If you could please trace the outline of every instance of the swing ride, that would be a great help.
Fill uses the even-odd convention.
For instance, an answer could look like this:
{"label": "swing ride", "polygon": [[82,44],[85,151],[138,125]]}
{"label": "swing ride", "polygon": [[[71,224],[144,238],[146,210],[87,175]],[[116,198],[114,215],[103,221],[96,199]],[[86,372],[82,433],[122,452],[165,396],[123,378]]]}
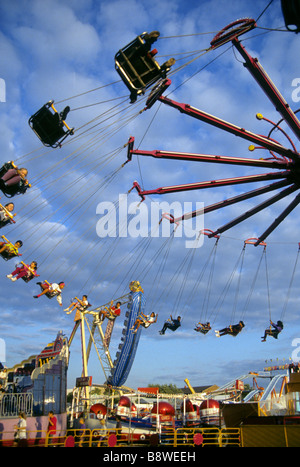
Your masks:
{"label": "swing ride", "polygon": [[[260,159],[206,154],[196,154],[158,150],[148,151],[134,148],[135,138],[131,136],[120,152],[127,146],[127,162],[131,161],[134,155],[173,160],[201,162],[267,169],[268,173],[263,173],[163,187],[151,190],[143,190],[137,181],[133,185],[143,202],[147,196],[252,183],[257,182],[268,182],[263,187],[255,189],[204,207],[202,210],[186,213],[179,218],[169,214],[169,222],[174,225],[181,221],[253,198],[260,195],[282,190],[270,198],[217,229],[204,233],[210,238],[216,238],[216,246],[221,234],[259,212],[299,190],[300,186],[299,171],[300,155],[295,144],[282,127],[282,121],[288,126],[296,138],[300,138],[300,123],[295,112],[290,107],[273,84],[256,58],[252,57],[241,43],[239,38],[257,27],[255,19],[247,18],[232,22],[218,33],[211,41],[207,51],[212,51],[229,43],[243,57],[244,65],[263,90],[281,116],[281,120],[276,123],[258,114],[257,118],[261,121],[266,122],[272,127],[267,136],[257,134],[195,108],[188,104],[180,103],[163,95],[173,83],[168,77],[175,62],[173,57],[161,65],[153,58],[158,51],[150,49],[160,35],[159,31],[144,32],[115,54],[115,69],[130,92],[130,104],[136,104],[149,91],[143,111],[151,109],[158,102],[177,110],[182,114],[192,117],[247,141],[251,143],[250,150],[261,149],[269,151],[269,157]],[[104,310],[109,311],[109,303],[103,306],[94,308],[90,305],[78,313],[69,342],[70,347],[78,328],[80,328],[83,353],[83,369],[82,376],[88,377],[87,365],[92,345],[94,345],[105,375],[105,384],[114,387],[122,386],[126,381],[134,360],[141,333],[141,326],[132,332],[139,314],[143,313],[145,306],[145,300],[142,289],[133,287],[127,295],[113,301],[115,305],[119,299],[122,307],[128,306],[123,327],[123,333],[115,359],[111,358],[109,346],[116,319],[100,320],[99,313]],[[51,99],[29,118],[28,122],[30,127],[45,147],[54,149],[62,147],[68,137],[75,134],[75,129],[66,124],[66,117],[70,109],[67,105],[60,113]],[[264,241],[296,207],[300,201],[299,193],[288,206],[260,236],[253,241],[254,246],[265,245]],[[7,198],[25,192],[30,185],[22,179],[16,190],[9,189],[3,176],[11,169],[18,170],[13,162],[1,169],[1,180],[0,188]],[[195,326],[195,332],[205,335],[212,329],[213,321],[209,316],[207,320],[201,320]],[[94,164],[84,159],[73,164],[74,171],[82,162],[91,173],[107,162],[103,159]],[[43,281],[40,285],[42,289],[41,293],[50,298],[61,295],[48,289],[52,282]],[[80,207],[91,199],[89,189],[94,189],[93,184],[88,184],[85,201],[79,200],[76,206],[72,208],[70,216]],[[278,132],[289,142],[290,148],[274,139],[274,131]],[[113,180],[119,169],[103,182],[103,189]],[[93,251],[88,249],[78,255],[87,263],[87,254]],[[38,275],[34,272],[29,278],[22,277],[23,281],[28,282]],[[86,329],[90,335],[86,345]],[[129,120],[127,115],[122,122],[126,124]],[[94,142],[94,134],[90,142],[92,148]],[[106,260],[111,251],[104,254]],[[8,221],[14,222],[11,214]],[[228,327],[232,332],[234,324]],[[25,267],[30,267],[25,263],[21,263]],[[287,17],[286,24],[291,24]],[[89,131],[94,131],[94,124]],[[98,186],[93,193],[97,192]]]}
{"label": "swing ride", "polygon": [[[299,175],[299,152],[296,145],[285,130],[284,123],[299,140],[300,128],[297,111],[293,112],[270,80],[257,60],[250,56],[238,38],[256,28],[256,22],[249,18],[233,22],[221,30],[212,40],[208,49],[212,51],[229,43],[242,56],[245,66],[263,89],[281,117],[277,124],[257,113],[257,120],[272,125],[269,133],[264,137],[190,106],[163,96],[172,83],[169,77],[173,71],[174,59],[169,59],[161,66],[154,58],[156,51],[150,49],[160,34],[156,31],[140,35],[115,55],[115,68],[130,93],[130,108],[147,98],[143,111],[149,110],[159,103],[250,142],[250,150],[267,150],[270,154],[265,158],[253,158],[172,152],[163,150],[147,151],[135,147],[135,138],[131,137],[125,145],[106,156],[92,159],[88,157],[109,135],[109,123],[100,137],[95,129],[100,122],[95,119],[87,130],[91,137],[87,144],[51,165],[48,171],[38,174],[28,196],[43,194],[43,200],[50,201],[47,190],[51,183],[51,176],[57,171],[57,190],[51,199],[51,214],[45,217],[45,223],[52,216],[57,221],[61,209],[59,196],[63,195],[62,206],[70,208],[60,221],[69,231],[79,222],[82,236],[69,243],[68,232],[56,236],[54,221],[47,237],[48,243],[44,261],[26,250],[23,255],[38,259],[39,273],[47,263],[47,280],[37,283],[47,298],[61,297],[61,291],[51,291],[51,268],[55,277],[62,266],[53,253],[63,243],[65,249],[61,255],[67,268],[66,286],[75,280],[88,295],[95,285],[90,282],[101,282],[101,288],[109,284],[110,290],[106,304],[96,307],[76,297],[65,311],[68,316],[75,312],[73,328],[68,339],[60,335],[36,356],[35,361],[22,362],[14,378],[22,377],[30,371],[35,388],[52,377],[57,381],[66,376],[69,350],[75,343],[75,336],[80,335],[82,365],[77,389],[83,403],[89,402],[91,378],[89,368],[94,346],[104,377],[104,386],[113,394],[115,390],[123,389],[133,365],[143,329],[157,321],[157,307],[150,306],[152,319],[148,322],[144,293],[138,281],[131,281],[128,294],[114,293],[115,279],[125,272],[127,285],[131,277],[139,277],[144,288],[144,279],[153,267],[158,271],[152,285],[156,293],[146,295],[156,299],[165,280],[163,294],[167,289],[167,296],[176,297],[176,308],[168,303],[176,320],[182,317],[181,329],[175,333],[184,336],[181,330],[186,328],[184,307],[178,312],[182,300],[192,311],[193,320],[198,309],[199,295],[203,298],[203,308],[194,327],[198,341],[213,337],[217,318],[226,316],[222,306],[230,286],[236,278],[237,287],[230,324],[215,334],[236,337],[242,331],[242,339],[248,323],[246,315],[252,294],[256,287],[261,264],[265,263],[267,291],[263,297],[267,299],[270,325],[262,338],[263,342],[271,337],[276,340],[282,330],[287,301],[280,317],[274,320],[271,312],[265,240],[296,207],[300,201],[299,194],[261,236],[244,240],[241,254],[229,279],[223,270],[224,290],[220,290],[220,283],[214,282],[217,246],[223,233],[259,212],[297,192],[300,186]],[[142,189],[137,181],[133,185],[142,201],[148,196],[202,189],[266,182],[264,186],[204,207],[201,211],[193,212],[180,217],[168,213],[164,214],[174,229],[184,220],[228,206],[279,190],[277,194],[217,229],[200,231],[214,242],[210,252],[205,248],[199,260],[196,248],[189,250],[182,262],[176,252],[170,271],[174,266],[174,283],[168,282],[171,275],[159,276],[158,260],[163,266],[170,251],[170,238],[147,263],[145,252],[152,239],[144,238],[121,258],[117,254],[118,237],[109,243],[102,239],[96,252],[88,234],[90,227],[87,207],[93,203],[93,196],[114,182],[118,173],[135,155],[172,160],[189,161],[260,169],[263,173],[160,188],[153,190]],[[55,110],[54,101],[49,101],[29,119],[29,125],[43,145],[50,149],[62,148],[66,144],[77,142],[78,131],[68,126],[65,119],[70,107],[63,107],[62,112]],[[37,277],[36,263],[23,260],[8,277],[11,281],[22,277],[21,287],[30,288],[33,279]],[[3,176],[10,170],[12,175],[20,175],[15,164],[10,162],[1,173],[0,189],[7,198],[24,193],[30,185],[23,178],[13,190]],[[245,245],[262,247],[262,254],[251,283],[243,267],[245,251],[252,248]],[[127,161],[102,180],[91,178],[123,151],[127,145]],[[32,223],[27,236],[20,236],[26,244],[30,237],[35,250],[39,249],[43,234],[36,240],[43,226]],[[2,204],[0,210],[5,218],[0,227],[15,229],[12,206]],[[245,279],[250,288],[244,309],[238,307],[240,284]],[[21,242],[12,243],[4,237],[3,246],[17,256]],[[22,222],[31,208],[35,214],[39,210],[30,199],[21,212]],[[131,121],[133,115],[123,114],[111,134]],[[262,401],[267,400],[281,376],[273,379],[263,396]],[[286,26],[289,31],[295,17],[286,11]],[[117,114],[114,109],[101,117],[101,123]],[[299,254],[298,250],[287,299],[293,283]],[[56,410],[61,410],[64,402],[55,396]],[[206,252],[210,255],[201,272],[200,266]],[[94,405],[90,410],[96,421],[99,413]],[[97,268],[89,263],[89,255],[98,261]],[[286,146],[275,138],[275,133],[290,144]],[[69,181],[79,168],[83,174]],[[166,333],[165,339],[171,341],[174,333]],[[45,402],[40,395],[38,411]],[[62,379],[61,389],[66,390],[66,380]],[[183,295],[183,290],[190,292],[187,300]],[[216,297],[218,301],[214,308],[210,305]],[[263,389],[259,387],[255,394],[262,395]],[[45,302],[38,300],[35,304],[47,306]],[[71,217],[78,213],[76,219],[72,225]],[[20,238],[14,232],[7,237]],[[193,261],[197,261],[197,267],[191,270]],[[179,327],[166,326],[174,332]],[[142,258],[147,267],[140,268]],[[118,331],[122,333],[120,339],[115,338]],[[295,32],[299,32],[300,24],[296,24]],[[123,409],[133,409],[124,403]],[[263,311],[267,308],[259,300]],[[117,261],[111,262],[113,256],[117,257]],[[116,341],[118,346],[116,353],[114,348]],[[120,308],[121,314],[113,313]],[[84,185],[79,184],[85,176]],[[193,279],[195,288],[190,288]],[[45,408],[53,408],[47,403]]]}
{"label": "swing ride", "polygon": [[[295,192],[300,189],[299,169],[300,155],[291,139],[281,127],[280,122],[284,121],[297,138],[300,139],[300,123],[296,115],[274,85],[256,58],[252,57],[238,39],[240,35],[257,26],[255,21],[250,19],[234,21],[217,34],[211,42],[211,48],[215,49],[230,41],[232,45],[241,55],[244,60],[243,64],[263,90],[282,118],[277,124],[258,114],[257,118],[271,123],[273,127],[268,136],[259,135],[186,104],[177,102],[162,95],[165,90],[170,86],[171,81],[166,79],[163,84],[157,86],[147,101],[145,109],[151,108],[157,101],[178,110],[184,114],[251,142],[250,150],[258,149],[265,149],[269,151],[271,157],[258,159],[204,154],[195,154],[155,150],[149,151],[134,148],[134,137],[130,137],[128,141],[128,160],[132,160],[132,155],[136,155],[175,160],[204,162],[261,168],[276,169],[276,172],[272,172],[241,176],[173,186],[166,186],[150,190],[142,190],[138,182],[134,182],[133,186],[143,201],[147,195],[162,195],[168,193],[176,193],[184,191],[204,189],[266,181],[281,180],[219,202],[192,213],[185,213],[182,217],[170,219],[174,223],[181,221],[225,207],[280,188],[284,188],[282,191],[214,231],[211,235],[222,233],[248,218]],[[264,232],[258,238],[256,245],[266,239],[291,212],[300,202],[300,193],[295,198]],[[274,129],[280,130],[287,139],[292,148],[287,147],[270,137]]]}

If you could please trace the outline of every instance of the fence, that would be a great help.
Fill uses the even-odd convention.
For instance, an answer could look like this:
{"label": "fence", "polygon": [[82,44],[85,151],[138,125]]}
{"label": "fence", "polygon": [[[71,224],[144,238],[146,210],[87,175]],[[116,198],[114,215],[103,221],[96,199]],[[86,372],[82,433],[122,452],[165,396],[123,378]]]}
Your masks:
{"label": "fence", "polygon": [[[58,446],[63,447],[71,447],[75,446],[88,447],[129,447],[138,446],[143,447],[166,446],[170,447],[207,446],[223,447],[228,446],[235,446],[240,447],[240,431],[238,428],[230,429],[206,428],[181,428],[179,429],[171,429],[160,434],[154,433],[148,436],[138,439],[131,434],[124,433],[118,433],[114,430],[98,429],[94,430],[84,429],[76,429],[68,430],[65,436],[57,436],[49,437],[45,431],[27,431],[27,435],[26,440],[20,441],[21,445],[25,445],[31,447],[37,446],[42,447]],[[9,441],[3,442],[1,446],[11,446],[14,441],[14,432],[4,434]]]}
{"label": "fence", "polygon": [[[27,431],[27,439],[20,444],[32,447],[49,447],[53,445],[63,447],[72,447],[76,446],[89,447],[109,447],[113,448],[124,447],[148,447],[163,446],[172,448],[193,447],[199,448],[202,447],[300,447],[300,425],[246,425],[239,428],[225,428],[221,429],[217,428],[180,428],[175,430],[171,429],[160,434],[156,433],[143,437],[138,440],[132,434],[128,436],[125,432],[118,434],[115,429],[111,430],[100,429],[94,430],[84,429],[68,430],[64,436],[56,436],[49,438],[45,431]],[[10,441],[0,441],[0,445],[5,446],[9,446],[13,445],[14,433],[5,433],[5,437]]]}
{"label": "fence", "polygon": [[6,393],[1,396],[0,401],[0,417],[17,417],[20,412],[24,412],[26,416],[31,416],[33,407],[33,397],[32,393]]}

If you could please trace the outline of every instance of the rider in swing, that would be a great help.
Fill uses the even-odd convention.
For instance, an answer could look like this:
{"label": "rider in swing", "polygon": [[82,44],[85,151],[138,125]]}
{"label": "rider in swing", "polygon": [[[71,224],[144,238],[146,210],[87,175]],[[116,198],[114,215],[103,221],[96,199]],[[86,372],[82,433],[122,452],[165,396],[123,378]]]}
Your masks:
{"label": "rider in swing", "polygon": [[71,304],[66,308],[63,310],[68,314],[72,313],[75,309],[80,311],[84,311],[90,306],[87,295],[83,295],[81,301],[79,298],[75,297]]}
{"label": "rider in swing", "polygon": [[49,299],[55,296],[56,296],[57,301],[61,307],[62,305],[62,297],[61,295],[63,290],[65,286],[65,282],[54,283],[50,283],[46,281],[42,282],[44,283],[40,282],[36,283],[41,287],[41,291],[42,290],[40,294],[34,296],[33,298],[38,298],[44,295],[47,295]]}
{"label": "rider in swing", "polygon": [[19,251],[20,248],[22,247],[23,243],[21,240],[17,240],[15,244],[13,244],[7,240],[4,236],[1,237],[6,240],[8,241],[4,242],[0,242],[0,254],[4,259],[8,260],[16,256],[20,256]]}
{"label": "rider in swing", "polygon": [[10,223],[15,223],[15,221],[13,219],[13,217],[17,214],[12,214],[12,212],[14,209],[14,203],[10,202],[5,205],[4,206],[0,204],[0,228],[4,227],[5,226]]}
{"label": "rider in swing", "polygon": [[105,310],[101,310],[99,313],[99,320],[102,321],[106,318],[113,320],[117,317],[120,316],[121,312],[120,305],[121,307],[121,302],[117,301],[116,306],[113,306],[113,301],[112,299],[110,306],[110,307]]}
{"label": "rider in swing", "polygon": [[158,315],[153,312],[152,311],[150,315],[147,315],[141,312],[137,317],[137,318],[134,324],[130,330],[134,333],[136,333],[140,326],[147,328],[152,324],[156,323]]}
{"label": "rider in swing", "polygon": [[283,325],[282,321],[278,320],[276,324],[274,323],[270,320],[270,325],[274,326],[272,330],[271,326],[265,330],[264,336],[261,339],[263,340],[260,342],[265,342],[268,335],[277,339],[279,334],[283,329]]}
{"label": "rider in swing", "polygon": [[27,179],[28,170],[25,168],[18,168],[11,160],[3,165],[0,169],[0,189],[5,195],[10,197],[15,195],[19,193],[25,193],[27,189],[30,185]]}
{"label": "rider in swing", "polygon": [[210,322],[204,323],[198,322],[195,326],[194,330],[203,334],[204,334],[208,333],[211,329],[211,327]]}
{"label": "rider in swing", "polygon": [[170,315],[170,319],[165,322],[161,331],[158,332],[162,335],[164,335],[166,330],[169,329],[172,331],[174,331],[181,326],[181,316],[177,316],[179,317],[173,319],[172,316],[173,315]]}
{"label": "rider in swing", "polygon": [[217,330],[215,331],[216,335],[216,337],[220,337],[226,335],[231,335],[234,337],[236,337],[242,330],[245,325],[243,322],[244,321],[239,321],[239,323],[234,325],[230,325],[229,327],[219,330]]}
{"label": "rider in swing", "polygon": [[30,264],[26,264],[22,262],[21,261],[21,265],[16,267],[14,271],[6,276],[9,279],[14,282],[15,281],[21,278],[28,282],[29,281],[38,276],[37,272],[37,262],[33,260]]}

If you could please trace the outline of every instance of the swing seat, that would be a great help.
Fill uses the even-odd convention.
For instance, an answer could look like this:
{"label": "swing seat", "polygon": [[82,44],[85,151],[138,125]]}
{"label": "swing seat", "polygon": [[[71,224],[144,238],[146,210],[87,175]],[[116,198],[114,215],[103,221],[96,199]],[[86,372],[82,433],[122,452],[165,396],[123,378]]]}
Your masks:
{"label": "swing seat", "polygon": [[123,48],[118,51],[115,56],[115,67],[118,73],[130,92],[131,103],[135,102],[139,94],[144,94],[146,89],[159,80],[166,77],[166,74],[170,69],[175,62],[174,58],[170,59],[161,66],[158,63],[153,57],[157,53],[157,49],[150,50],[153,43],[156,41],[160,34],[157,30],[150,33],[144,32]]}
{"label": "swing seat", "polygon": [[[37,284],[39,285],[42,291],[43,291],[51,285],[52,284],[47,281],[45,281],[42,283],[38,282]],[[50,292],[50,291],[44,294],[47,298],[51,299],[56,296],[57,296],[57,292],[56,291]],[[45,287],[42,286],[44,285]]]}
{"label": "swing seat", "polygon": [[174,332],[175,331],[182,325],[178,324],[180,325],[173,324],[170,324],[170,320],[168,320],[164,323],[167,324],[168,324],[167,330],[168,329]]}
{"label": "swing seat", "polygon": [[92,306],[89,302],[87,305],[83,306],[80,305],[76,308],[81,312],[85,312],[88,308]]}
{"label": "swing seat", "polygon": [[197,328],[193,329],[197,332],[199,332],[205,335],[206,334],[210,331],[210,329],[202,328],[198,327],[200,328]]}
{"label": "swing seat", "polygon": [[228,334],[233,337],[235,337],[242,331],[234,331],[236,332],[230,331]]}
{"label": "swing seat", "polygon": [[211,330],[211,327],[209,322],[207,323],[200,323],[200,322],[196,324],[195,325],[194,331],[199,332],[205,335],[206,334]]}
{"label": "swing seat", "polygon": [[7,225],[8,224],[13,224],[17,222],[12,218],[17,214],[11,214],[11,212],[7,211],[5,207],[0,202],[0,210],[2,210],[7,213],[9,217],[5,220],[0,221],[0,229]]}
{"label": "swing seat", "polygon": [[[10,255],[7,251],[3,251],[0,255],[5,261],[7,261],[18,256],[22,256],[22,254],[21,253],[11,254],[10,252]],[[3,240],[5,240],[4,242],[0,242],[0,244],[1,248],[4,244],[11,244],[12,246],[12,243],[7,240],[4,236],[2,236]]]}
{"label": "swing seat", "polygon": [[46,297],[50,299],[54,298],[57,294],[54,292],[47,292],[45,295]]}
{"label": "swing seat", "polygon": [[106,307],[107,311],[109,314],[107,315],[107,319],[110,321],[115,321],[116,318],[120,316],[120,312],[116,314],[110,309],[111,308]]}
{"label": "swing seat", "polygon": [[13,219],[9,218],[9,219],[4,220],[6,221],[0,221],[0,229],[4,227],[8,224],[11,224],[16,222]]}
{"label": "swing seat", "polygon": [[239,325],[229,325],[227,329],[228,329],[228,335],[233,336],[231,337],[236,337],[242,330],[245,326],[246,325],[242,322],[244,321],[240,321]]}
{"label": "swing seat", "polygon": [[110,321],[115,321],[115,320],[117,316],[114,316],[111,315],[107,316],[107,319]]}
{"label": "swing seat", "polygon": [[33,115],[29,119],[29,124],[32,129],[36,134],[45,146],[54,148],[61,147],[61,143],[66,139],[68,135],[74,134],[74,128],[70,128],[65,121],[60,119],[59,113],[57,111],[54,107],[54,101],[52,100],[47,103]]}
{"label": "swing seat", "polygon": [[22,180],[18,183],[13,185],[7,186],[6,186],[4,181],[2,179],[6,172],[11,169],[16,168],[15,164],[13,162],[9,161],[4,164],[0,169],[0,189],[4,195],[8,198],[10,198],[16,195],[25,193],[27,189],[31,187],[31,185]]}
{"label": "swing seat", "polygon": [[16,257],[17,256],[21,256],[23,255],[19,253],[17,254],[9,254],[5,251],[0,254],[0,256],[6,261],[7,261],[11,259]]}
{"label": "swing seat", "polygon": [[0,188],[2,192],[7,198],[11,198],[15,196],[20,194],[24,194],[29,187],[30,189],[30,185],[25,183],[21,183],[20,181],[20,185],[16,186],[12,186],[6,187],[1,184],[0,187]]}
{"label": "swing seat", "polygon": [[281,0],[281,5],[282,11],[284,18],[286,27],[289,31],[297,33],[300,31],[300,0]]}
{"label": "swing seat", "polygon": [[39,275],[37,274],[29,274],[31,275],[21,277],[22,280],[27,283],[29,282],[33,279],[37,277],[39,277]]}
{"label": "swing seat", "polygon": [[103,311],[105,314],[105,316],[99,321],[103,322],[106,317],[109,321],[115,321],[115,320],[117,316],[112,314],[109,309],[110,308],[106,307],[104,308],[106,309],[100,311],[99,316],[100,316],[101,311]]}

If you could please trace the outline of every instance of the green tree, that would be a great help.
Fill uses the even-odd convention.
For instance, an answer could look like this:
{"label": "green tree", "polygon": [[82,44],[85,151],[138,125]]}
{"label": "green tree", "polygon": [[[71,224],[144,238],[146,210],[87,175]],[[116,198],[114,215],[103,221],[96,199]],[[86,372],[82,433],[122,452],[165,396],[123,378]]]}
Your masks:
{"label": "green tree", "polygon": [[182,394],[182,390],[178,388],[177,387],[176,385],[172,384],[161,384],[163,385],[157,384],[148,384],[148,387],[158,387],[159,389],[159,393],[164,394]]}

